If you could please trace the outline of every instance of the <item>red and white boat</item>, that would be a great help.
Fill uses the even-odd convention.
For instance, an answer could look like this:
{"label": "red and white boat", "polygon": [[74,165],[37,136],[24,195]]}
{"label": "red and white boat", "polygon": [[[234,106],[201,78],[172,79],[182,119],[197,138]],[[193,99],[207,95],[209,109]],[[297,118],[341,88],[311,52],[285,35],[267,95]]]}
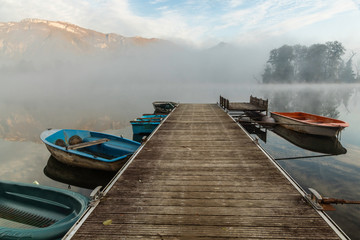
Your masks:
{"label": "red and white boat", "polygon": [[349,124],[345,122],[340,120],[312,114],[301,112],[271,112],[271,117],[275,119],[276,122],[286,128],[296,131],[308,134],[325,136],[332,137],[337,136],[344,128],[349,126]]}

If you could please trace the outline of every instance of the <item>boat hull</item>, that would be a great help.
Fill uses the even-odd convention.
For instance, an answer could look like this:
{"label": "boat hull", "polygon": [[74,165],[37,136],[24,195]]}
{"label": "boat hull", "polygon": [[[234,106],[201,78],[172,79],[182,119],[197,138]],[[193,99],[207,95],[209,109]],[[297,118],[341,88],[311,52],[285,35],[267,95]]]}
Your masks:
{"label": "boat hull", "polygon": [[147,134],[153,132],[160,123],[161,122],[131,122],[133,133],[134,134]]}
{"label": "boat hull", "polygon": [[[346,127],[340,125],[334,124],[332,127],[330,122],[328,123],[323,123],[319,124],[313,123],[309,123],[289,117],[285,116],[283,116],[277,113],[271,112],[271,117],[274,118],[277,123],[286,128],[295,131],[308,134],[323,136],[331,137],[335,137]],[[315,115],[309,115],[312,116],[317,116]],[[327,119],[331,120],[330,118]]]}
{"label": "boat hull", "polygon": [[142,116],[144,117],[137,118],[133,121],[130,121],[130,122],[132,126],[133,134],[137,135],[138,134],[148,134],[152,133],[161,122],[167,115],[150,114],[146,114]]}
{"label": "boat hull", "polygon": [[131,156],[128,156],[120,160],[113,162],[109,162],[105,163],[101,161],[94,160],[93,158],[86,157],[60,149],[57,148],[46,144],[46,146],[51,155],[59,161],[65,164],[78,167],[108,171],[118,171],[126,162],[129,158]]}
{"label": "boat hull", "polygon": [[0,213],[1,217],[0,232],[0,239],[61,239],[84,212],[88,205],[89,199],[82,195],[68,190],[60,189],[40,185],[0,181]]}

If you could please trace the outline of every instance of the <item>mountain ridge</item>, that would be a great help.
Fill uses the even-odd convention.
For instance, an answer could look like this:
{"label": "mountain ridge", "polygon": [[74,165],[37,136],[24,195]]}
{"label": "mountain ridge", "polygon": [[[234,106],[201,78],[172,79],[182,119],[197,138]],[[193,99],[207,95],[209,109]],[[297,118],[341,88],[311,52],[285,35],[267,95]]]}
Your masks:
{"label": "mountain ridge", "polygon": [[16,58],[30,56],[35,52],[52,53],[55,51],[83,54],[108,50],[112,51],[130,47],[137,47],[146,46],[150,44],[166,41],[157,38],[129,37],[125,37],[121,35],[113,33],[103,33],[81,27],[71,23],[60,21],[55,21],[33,18],[28,18],[17,22],[0,22],[0,54],[4,57]]}

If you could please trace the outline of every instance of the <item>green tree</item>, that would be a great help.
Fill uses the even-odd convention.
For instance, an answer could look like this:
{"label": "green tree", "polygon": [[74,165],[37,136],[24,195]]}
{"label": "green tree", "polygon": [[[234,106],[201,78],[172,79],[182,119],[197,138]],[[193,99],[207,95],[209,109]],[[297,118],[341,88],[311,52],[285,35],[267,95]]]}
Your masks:
{"label": "green tree", "polygon": [[352,83],[356,81],[356,76],[353,70],[352,65],[352,59],[355,54],[353,54],[345,64],[341,64],[343,65],[345,65],[341,67],[340,77],[340,81],[343,82]]}
{"label": "green tree", "polygon": [[290,83],[292,80],[294,76],[294,69],[292,63],[292,62],[294,58],[293,49],[291,46],[285,45],[277,49],[275,49],[270,52],[270,57],[268,63],[270,63],[273,70],[271,79],[272,79],[279,82],[283,82]]}
{"label": "green tree", "polygon": [[314,44],[309,47],[300,45],[296,45],[292,46],[284,45],[281,47],[270,51],[270,55],[262,75],[263,83],[269,83],[276,82],[280,83],[303,82],[313,83],[326,82],[353,82],[360,81],[359,74],[354,74],[352,67],[352,63],[351,59],[345,63],[342,58],[345,52],[345,49],[341,43],[337,41],[327,42],[324,44]]}
{"label": "green tree", "polygon": [[306,82],[322,82],[325,78],[325,70],[324,65],[326,57],[327,52],[327,48],[325,44],[312,44],[308,49],[304,60],[305,62],[300,74],[301,78]]}
{"label": "green tree", "polygon": [[341,58],[344,54],[345,53],[345,49],[340,42],[336,41],[332,42],[326,42],[327,52],[326,50],[325,69],[325,77],[328,82],[332,82],[339,81],[339,77],[341,70],[341,68],[343,61]]}
{"label": "green tree", "polygon": [[264,74],[262,75],[263,83],[271,83],[273,79],[272,78],[272,70],[270,65],[268,64],[267,64],[264,71]]}
{"label": "green tree", "polygon": [[304,80],[299,76],[301,76],[301,72],[302,72],[306,65],[306,57],[308,49],[308,47],[304,46],[298,44],[293,47],[294,53],[294,59],[293,63],[294,71],[294,75],[295,79],[294,80],[298,82],[302,82]]}

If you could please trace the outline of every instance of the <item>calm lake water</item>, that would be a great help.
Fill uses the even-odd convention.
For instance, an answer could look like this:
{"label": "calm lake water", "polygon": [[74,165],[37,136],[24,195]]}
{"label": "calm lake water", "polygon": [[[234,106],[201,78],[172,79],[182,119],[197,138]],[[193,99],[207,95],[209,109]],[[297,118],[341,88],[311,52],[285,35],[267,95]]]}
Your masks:
{"label": "calm lake water", "polygon": [[[105,132],[132,138],[132,131],[129,121],[136,117],[153,111],[151,102],[157,100],[170,100],[184,103],[188,102],[197,103],[216,103],[220,94],[232,101],[249,101],[250,95],[269,99],[270,111],[302,111],[341,119],[348,122],[351,126],[343,131],[339,139],[339,144],[327,143],[320,149],[306,150],[292,143],[270,130],[266,130],[266,141],[258,140],[262,147],[266,150],[276,159],[294,159],[278,161],[285,170],[301,185],[303,189],[314,188],[324,196],[352,200],[360,200],[360,114],[360,85],[280,85],[204,84],[186,85],[178,84],[166,85],[159,89],[148,90],[150,85],[143,84],[131,86],[119,95],[113,88],[97,90],[96,95],[86,98],[86,94],[81,93],[82,101],[59,101],[64,92],[60,90],[51,92],[42,97],[38,93],[35,98],[30,95],[12,100],[4,90],[0,90],[0,110],[0,173],[1,179],[31,183],[37,180],[40,184],[69,189],[88,195],[97,182],[93,182],[95,172],[68,168],[61,166],[54,162],[46,148],[39,140],[40,133],[48,127],[57,128],[79,128]],[[335,205],[336,211],[326,213],[353,239],[360,239],[360,205]],[[100,174],[97,180],[103,185],[113,176]],[[305,138],[301,140],[311,146],[322,145],[314,140]],[[339,155],[321,156],[325,155],[324,151],[328,151]],[[94,98],[98,100],[93,104],[89,104]]]}

